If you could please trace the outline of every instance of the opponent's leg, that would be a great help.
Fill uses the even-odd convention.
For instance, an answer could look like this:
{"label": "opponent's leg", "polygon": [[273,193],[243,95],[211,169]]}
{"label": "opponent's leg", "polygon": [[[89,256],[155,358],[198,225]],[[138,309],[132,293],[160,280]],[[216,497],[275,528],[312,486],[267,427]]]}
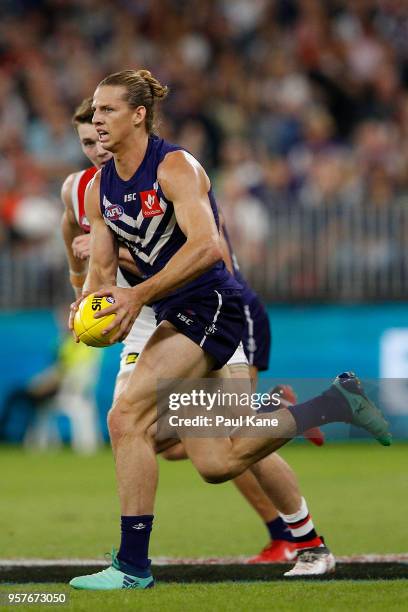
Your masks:
{"label": "opponent's leg", "polygon": [[[288,465],[274,453],[251,467],[252,473],[248,470],[233,481],[250,504],[264,520],[270,536],[270,541],[260,554],[250,560],[250,562],[260,563],[292,560],[296,554],[296,545],[292,541],[292,534],[278,512],[277,506],[282,513],[294,512],[300,509],[301,497],[294,473]],[[249,375],[252,385],[252,391],[256,392],[258,377],[258,369],[267,370],[270,358],[271,336],[269,317],[258,297],[244,284],[244,295],[245,326],[242,341],[245,354],[249,364],[246,371],[246,365],[240,360],[242,356],[238,349],[228,364],[231,377],[240,379]],[[278,393],[282,405],[296,404],[296,396],[291,387],[286,385],[281,385],[272,390],[270,394]],[[314,430],[304,433],[312,442],[322,444],[323,436],[319,428]],[[308,530],[308,537],[312,547],[314,530]],[[266,412],[271,408],[265,407]]]}
{"label": "opponent's leg", "polygon": [[[270,501],[269,513],[273,514],[277,509],[279,513],[290,514],[295,512],[299,509],[301,501],[301,496],[297,480],[293,471],[285,461],[274,452],[249,468],[259,484],[260,489],[266,494]],[[250,376],[252,388],[254,390],[253,384],[254,380],[251,374],[251,370],[244,364],[236,364],[229,367],[230,375],[231,379],[241,379]],[[251,490],[248,489],[248,501],[252,504],[250,497],[256,499],[254,486],[252,485]],[[246,496],[245,483],[242,492]],[[241,489],[244,481],[241,479],[240,483]],[[283,395],[282,402],[285,402],[285,395]],[[251,481],[248,479],[248,486]]]}
{"label": "opponent's leg", "polygon": [[[232,481],[249,504],[262,519],[268,532],[270,540],[258,556],[252,558],[249,562],[276,562],[291,561],[295,554],[295,546],[292,541],[292,534],[281,517],[269,493],[264,490],[252,470],[248,469]],[[258,368],[254,365],[250,366],[245,362],[240,360],[243,356],[238,350],[228,363],[229,377],[240,380],[250,377],[252,393],[256,391]],[[271,465],[271,473],[274,465]],[[272,472],[270,478],[274,478]],[[283,481],[282,486],[286,486]]]}
{"label": "opponent's leg", "polygon": [[264,563],[285,562],[292,561],[296,555],[296,547],[292,540],[291,532],[281,517],[277,509],[263,489],[254,475],[251,470],[247,470],[242,474],[233,480],[234,484],[250,505],[260,517],[264,523],[268,533],[269,539],[268,543],[259,554],[249,559],[248,563]]}
{"label": "opponent's leg", "polygon": [[[289,525],[281,517],[296,515],[302,506],[302,499],[296,476],[290,467],[277,453],[273,453],[252,466],[243,474],[233,481],[254,509],[260,514],[259,509],[267,512],[269,516],[265,522],[271,537],[271,541],[260,554],[249,560],[253,563],[284,561],[289,561],[295,558],[297,549],[310,548],[323,545],[323,541],[317,536],[310,518],[307,524],[307,528],[303,527],[299,530],[291,530]],[[243,368],[239,371],[236,366],[230,368],[231,378],[241,378],[244,374]],[[248,475],[252,472],[252,478]]]}
{"label": "opponent's leg", "polygon": [[279,513],[270,500],[268,496],[260,485],[257,479],[250,469],[233,479],[233,483],[251,506],[266,524],[272,521],[278,517]]}

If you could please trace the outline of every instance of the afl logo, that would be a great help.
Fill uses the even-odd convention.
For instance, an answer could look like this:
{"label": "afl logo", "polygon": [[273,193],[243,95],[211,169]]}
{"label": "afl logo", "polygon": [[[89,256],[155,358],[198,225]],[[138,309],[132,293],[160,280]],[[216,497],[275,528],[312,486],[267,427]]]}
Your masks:
{"label": "afl logo", "polygon": [[124,213],[124,209],[119,205],[111,204],[105,208],[104,213],[105,217],[112,221],[118,220],[123,214]]}

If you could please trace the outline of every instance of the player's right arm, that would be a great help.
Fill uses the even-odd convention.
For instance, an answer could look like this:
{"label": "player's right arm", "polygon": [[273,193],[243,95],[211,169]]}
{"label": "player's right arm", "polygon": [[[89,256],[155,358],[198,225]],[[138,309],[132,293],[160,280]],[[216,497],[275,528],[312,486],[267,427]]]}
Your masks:
{"label": "player's right arm", "polygon": [[84,287],[84,293],[89,293],[100,290],[108,286],[116,285],[116,279],[118,264],[118,244],[113,233],[106,224],[101,213],[100,206],[100,171],[93,178],[88,185],[85,194],[85,211],[91,227],[90,256],[88,272]]}
{"label": "player's right arm", "polygon": [[61,190],[61,198],[64,205],[64,210],[61,222],[61,226],[65,249],[69,267],[70,281],[77,298],[81,295],[82,287],[86,277],[86,262],[75,256],[72,246],[73,240],[84,233],[76,221],[72,203],[72,188],[76,174],[70,174],[63,183]]}

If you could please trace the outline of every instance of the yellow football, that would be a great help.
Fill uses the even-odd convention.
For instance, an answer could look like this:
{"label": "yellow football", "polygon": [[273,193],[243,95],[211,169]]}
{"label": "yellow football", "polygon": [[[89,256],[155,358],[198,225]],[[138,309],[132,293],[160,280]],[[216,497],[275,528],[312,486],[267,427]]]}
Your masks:
{"label": "yellow football", "polygon": [[115,318],[116,314],[111,314],[95,319],[94,315],[104,309],[112,305],[115,301],[113,297],[97,297],[92,293],[82,300],[76,313],[74,319],[74,330],[76,334],[81,341],[89,346],[98,347],[105,347],[110,345],[109,340],[116,331],[116,327],[106,335],[101,334]]}

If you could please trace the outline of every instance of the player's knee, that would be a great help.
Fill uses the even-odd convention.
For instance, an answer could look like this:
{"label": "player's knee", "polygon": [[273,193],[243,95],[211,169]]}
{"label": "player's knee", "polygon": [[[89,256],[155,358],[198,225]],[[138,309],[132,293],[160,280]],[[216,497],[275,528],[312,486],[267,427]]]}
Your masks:
{"label": "player's knee", "polygon": [[230,480],[232,477],[229,472],[221,469],[209,469],[205,468],[202,472],[201,470],[200,473],[205,482],[212,484],[220,484]]}
{"label": "player's knee", "polygon": [[124,399],[118,399],[108,414],[108,428],[110,435],[112,441],[116,441],[129,435],[136,436],[139,434],[144,435],[147,429],[146,419],[144,415],[128,406]]}
{"label": "player's knee", "polygon": [[129,421],[121,411],[114,407],[109,411],[107,420],[109,433],[112,443],[124,437],[131,427]]}
{"label": "player's knee", "polygon": [[207,483],[214,484],[219,484],[227,481],[234,477],[232,470],[225,463],[221,463],[215,459],[207,460],[201,464],[195,464],[201,476]]}

